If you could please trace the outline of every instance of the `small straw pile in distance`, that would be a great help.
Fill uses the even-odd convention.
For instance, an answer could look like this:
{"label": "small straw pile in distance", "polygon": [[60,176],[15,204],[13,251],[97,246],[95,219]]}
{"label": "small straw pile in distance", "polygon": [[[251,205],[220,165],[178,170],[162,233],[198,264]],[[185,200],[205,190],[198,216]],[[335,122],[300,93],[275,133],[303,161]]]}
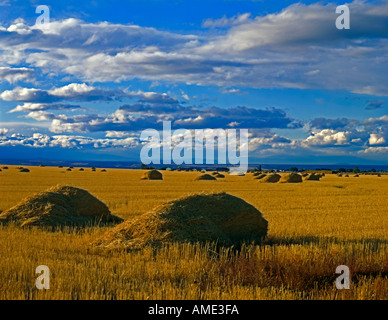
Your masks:
{"label": "small straw pile in distance", "polygon": [[305,176],[305,181],[320,181],[321,176],[317,174],[313,173],[309,174],[306,178]]}
{"label": "small straw pile in distance", "polygon": [[282,177],[278,174],[274,173],[269,175],[268,175],[264,177],[261,180],[260,178],[260,182],[265,183],[277,183],[281,178]]}
{"label": "small straw pile in distance", "polygon": [[256,180],[258,180],[262,179],[268,175],[266,174],[262,173],[256,176],[254,175]]}
{"label": "small straw pile in distance", "polygon": [[217,179],[213,176],[209,174],[203,174],[199,176],[194,180],[215,180]]}
{"label": "small straw pile in distance", "polygon": [[282,183],[299,183],[303,182],[302,176],[297,173],[290,173],[283,176],[282,177],[279,182]]}
{"label": "small straw pile in distance", "polygon": [[163,174],[158,171],[154,169],[152,170],[146,171],[141,178],[141,180],[163,180]]}

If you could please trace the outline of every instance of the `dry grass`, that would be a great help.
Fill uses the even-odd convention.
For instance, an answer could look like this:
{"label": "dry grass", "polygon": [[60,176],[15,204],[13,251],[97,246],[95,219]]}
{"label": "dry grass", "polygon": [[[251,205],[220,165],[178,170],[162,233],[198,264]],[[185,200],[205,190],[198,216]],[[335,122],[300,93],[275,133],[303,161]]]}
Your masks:
{"label": "dry grass", "polygon": [[[122,252],[103,252],[92,250],[88,244],[102,235],[108,228],[90,228],[84,231],[68,231],[48,232],[34,229],[24,230],[11,226],[0,228],[0,299],[388,299],[388,224],[386,195],[388,191],[388,176],[384,175],[380,177],[363,175],[356,179],[345,179],[329,174],[318,183],[309,180],[299,184],[260,184],[249,175],[242,177],[229,175],[210,184],[206,181],[193,181],[199,174],[194,172],[163,172],[163,181],[139,181],[140,170],[120,170],[110,169],[104,173],[89,170],[65,172],[62,168],[42,167],[31,167],[31,173],[19,173],[15,166],[9,166],[8,170],[0,171],[0,210],[3,211],[17,204],[20,200],[57,184],[67,184],[85,189],[107,204],[112,213],[126,219],[143,213],[162,203],[199,191],[214,192],[227,192],[243,199],[261,211],[269,223],[268,239],[264,245],[248,247],[239,252],[228,249],[217,250],[213,245],[174,244],[155,251],[149,248],[130,253]],[[352,278],[351,289],[340,291],[335,288],[335,267],[343,263],[350,267]],[[50,290],[40,291],[35,288],[35,268],[42,264],[49,266],[52,274]]]}

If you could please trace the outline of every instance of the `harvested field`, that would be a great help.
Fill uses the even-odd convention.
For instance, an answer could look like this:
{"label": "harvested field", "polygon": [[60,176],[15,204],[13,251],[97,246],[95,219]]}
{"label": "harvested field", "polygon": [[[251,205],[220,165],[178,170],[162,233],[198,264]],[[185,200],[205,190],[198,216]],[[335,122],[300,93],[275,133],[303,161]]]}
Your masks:
{"label": "harvested field", "polygon": [[[112,214],[129,221],[151,211],[158,206],[199,192],[216,193],[225,192],[241,199],[258,209],[269,223],[267,237],[261,245],[248,246],[238,251],[227,248],[218,248],[210,244],[175,243],[163,245],[159,250],[149,247],[129,252],[91,249],[90,244],[112,229],[107,227],[93,227],[52,232],[34,228],[22,228],[12,225],[0,226],[0,257],[3,261],[0,276],[0,299],[256,299],[388,299],[388,234],[387,207],[388,175],[361,175],[356,179],[344,179],[328,173],[319,183],[260,183],[249,175],[242,177],[230,175],[216,183],[193,183],[199,172],[179,173],[165,170],[163,183],[148,183],[139,179],[142,170],[109,169],[106,173],[74,170],[64,175],[57,167],[31,167],[30,174],[20,174],[15,166],[8,166],[10,170],[2,170],[0,182],[0,211],[4,212],[24,199],[45,191],[54,185],[72,185],[85,190],[107,205]],[[50,290],[34,290],[35,269],[40,263],[49,266],[53,276]],[[337,291],[334,284],[336,267],[343,264],[350,268],[352,279],[350,290]]]}

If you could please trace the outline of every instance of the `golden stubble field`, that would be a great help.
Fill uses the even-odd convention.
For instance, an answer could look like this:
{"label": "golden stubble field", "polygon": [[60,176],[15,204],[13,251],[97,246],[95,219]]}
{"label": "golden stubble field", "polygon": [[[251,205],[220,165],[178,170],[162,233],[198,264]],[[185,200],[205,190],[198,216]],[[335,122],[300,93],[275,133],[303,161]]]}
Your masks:
{"label": "golden stubble field", "polygon": [[[23,230],[12,226],[0,227],[0,299],[388,299],[388,176],[339,177],[327,174],[321,181],[309,181],[298,184],[260,184],[251,174],[241,177],[228,175],[217,181],[193,181],[200,174],[193,172],[164,172],[164,181],[141,181],[142,170],[107,169],[106,173],[98,169],[94,172],[88,167],[82,172],[75,168],[71,172],[55,167],[30,167],[31,173],[20,173],[13,165],[7,170],[0,171],[0,211],[7,209],[26,197],[57,184],[66,184],[86,189],[108,205],[112,213],[126,219],[143,213],[161,203],[196,192],[226,192],[242,198],[260,210],[269,223],[268,237],[262,246],[249,245],[238,251],[228,248],[218,249],[211,245],[172,244],[156,251],[150,248],[135,252],[110,252],[93,250],[88,244],[107,230],[96,227],[78,231],[47,232],[35,229]],[[338,290],[335,286],[335,268],[340,265],[346,265],[350,268],[352,280],[350,290]],[[51,270],[50,290],[37,290],[35,286],[35,267],[46,264]]]}

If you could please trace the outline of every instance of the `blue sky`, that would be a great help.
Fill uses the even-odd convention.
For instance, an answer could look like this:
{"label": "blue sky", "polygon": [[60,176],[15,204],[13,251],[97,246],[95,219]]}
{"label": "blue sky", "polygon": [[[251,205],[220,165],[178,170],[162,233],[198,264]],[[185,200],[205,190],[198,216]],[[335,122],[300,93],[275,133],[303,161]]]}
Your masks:
{"label": "blue sky", "polygon": [[[152,128],[159,129],[162,120],[172,120],[173,128],[202,129],[247,128],[250,133],[250,162],[257,163],[388,164],[388,1],[350,1],[351,30],[335,29],[336,7],[344,2],[232,0],[162,1],[23,1],[1,0],[0,5],[0,158],[30,158],[79,160],[138,160],[142,145],[138,138],[141,130]],[[36,24],[35,8],[43,4],[50,6],[50,23],[46,29]]]}

